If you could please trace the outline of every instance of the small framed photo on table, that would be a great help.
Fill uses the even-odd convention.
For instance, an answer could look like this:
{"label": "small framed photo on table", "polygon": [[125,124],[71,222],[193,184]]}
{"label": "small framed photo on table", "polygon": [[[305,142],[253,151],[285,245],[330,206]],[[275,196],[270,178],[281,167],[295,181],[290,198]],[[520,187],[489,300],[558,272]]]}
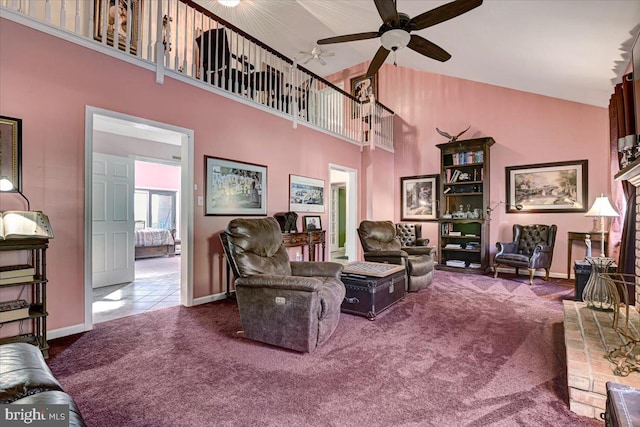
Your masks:
{"label": "small framed photo on table", "polygon": [[303,216],[303,220],[304,232],[309,231],[322,230],[321,220],[320,216],[313,215]]}

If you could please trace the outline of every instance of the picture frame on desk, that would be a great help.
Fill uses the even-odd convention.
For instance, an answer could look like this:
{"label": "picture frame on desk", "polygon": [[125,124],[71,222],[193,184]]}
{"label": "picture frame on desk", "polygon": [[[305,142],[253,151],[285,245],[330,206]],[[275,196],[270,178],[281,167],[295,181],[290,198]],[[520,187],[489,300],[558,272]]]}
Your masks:
{"label": "picture frame on desk", "polygon": [[305,232],[322,230],[321,220],[321,216],[312,215],[308,215],[303,217],[303,228]]}
{"label": "picture frame on desk", "polygon": [[588,208],[587,204],[588,198],[588,160],[581,160],[524,165],[505,168],[506,182],[506,201],[507,213],[557,213],[586,212]]}
{"label": "picture frame on desk", "polygon": [[205,216],[236,216],[240,215],[251,216],[266,216],[267,208],[267,166],[221,158],[205,156]]}
{"label": "picture frame on desk", "polygon": [[0,177],[5,177],[10,180],[13,185],[13,189],[7,191],[14,192],[22,191],[22,169],[21,165],[22,157],[22,119],[4,116],[0,116],[0,153],[3,153],[0,157]]}

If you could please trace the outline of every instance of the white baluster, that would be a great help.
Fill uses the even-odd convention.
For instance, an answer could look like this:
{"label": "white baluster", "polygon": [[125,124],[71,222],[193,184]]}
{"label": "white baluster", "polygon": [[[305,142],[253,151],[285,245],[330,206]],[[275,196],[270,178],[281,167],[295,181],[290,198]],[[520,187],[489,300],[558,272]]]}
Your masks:
{"label": "white baluster", "polygon": [[[74,31],[76,34],[80,34],[81,29],[80,28],[80,1],[76,0],[75,6],[74,27]],[[93,22],[92,11],[90,13],[90,22]],[[92,6],[90,2],[90,9],[92,9]],[[91,30],[91,25],[90,28]]]}
{"label": "white baluster", "polygon": [[62,0],[60,11],[60,27],[64,29],[66,29],[66,0]]}
{"label": "white baluster", "polygon": [[47,23],[51,23],[51,4],[50,0],[46,0],[45,7],[45,22]]}
{"label": "white baluster", "polygon": [[156,31],[155,47],[156,79],[156,83],[163,84],[164,80],[164,68],[163,64],[164,56],[164,47],[162,43],[162,35],[163,5],[161,0],[157,2]]}

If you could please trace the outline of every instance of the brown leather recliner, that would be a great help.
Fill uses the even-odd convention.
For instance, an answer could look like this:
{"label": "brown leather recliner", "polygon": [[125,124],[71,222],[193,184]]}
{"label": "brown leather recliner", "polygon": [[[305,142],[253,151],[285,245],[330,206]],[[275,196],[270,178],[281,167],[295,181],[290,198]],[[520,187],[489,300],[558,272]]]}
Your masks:
{"label": "brown leather recliner", "polygon": [[[403,246],[399,238],[396,225],[390,221],[370,221],[366,220],[361,222],[358,231],[359,236],[364,252],[365,261],[404,265],[407,271],[408,278],[407,283],[407,291],[411,292],[418,291],[430,285],[433,281],[434,269],[433,248],[425,246]],[[421,238],[420,242],[425,243]]]}
{"label": "brown leather recliner", "polygon": [[236,279],[235,284],[236,294],[244,336],[250,339],[302,352],[310,352],[329,339],[338,324],[341,305],[345,296],[345,287],[339,278],[343,267],[340,263],[324,262],[290,262],[283,241],[280,227],[277,221],[271,218],[248,219],[242,218],[232,220],[225,231],[220,236]]}
{"label": "brown leather recliner", "polygon": [[499,265],[504,265],[516,268],[514,273],[519,274],[519,268],[527,268],[529,272],[529,284],[533,286],[533,280],[536,269],[544,268],[546,272],[545,281],[549,279],[550,268],[552,261],[554,247],[557,230],[557,225],[545,225],[541,224],[527,225],[513,224],[513,241],[508,243],[504,242],[497,242],[496,244],[498,251],[495,256],[493,266],[494,272],[494,278],[497,277]]}

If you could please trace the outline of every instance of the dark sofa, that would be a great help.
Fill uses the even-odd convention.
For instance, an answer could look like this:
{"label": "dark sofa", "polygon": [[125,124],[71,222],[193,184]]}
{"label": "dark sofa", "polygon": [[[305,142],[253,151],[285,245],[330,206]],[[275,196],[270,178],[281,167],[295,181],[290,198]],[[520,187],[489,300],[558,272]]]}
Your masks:
{"label": "dark sofa", "polygon": [[12,343],[0,345],[0,404],[31,405],[40,405],[63,404],[69,406],[69,426],[86,426],[86,425],[75,402],[69,394],[65,393],[60,384],[53,375],[46,363],[39,348],[33,345],[25,343]]}

